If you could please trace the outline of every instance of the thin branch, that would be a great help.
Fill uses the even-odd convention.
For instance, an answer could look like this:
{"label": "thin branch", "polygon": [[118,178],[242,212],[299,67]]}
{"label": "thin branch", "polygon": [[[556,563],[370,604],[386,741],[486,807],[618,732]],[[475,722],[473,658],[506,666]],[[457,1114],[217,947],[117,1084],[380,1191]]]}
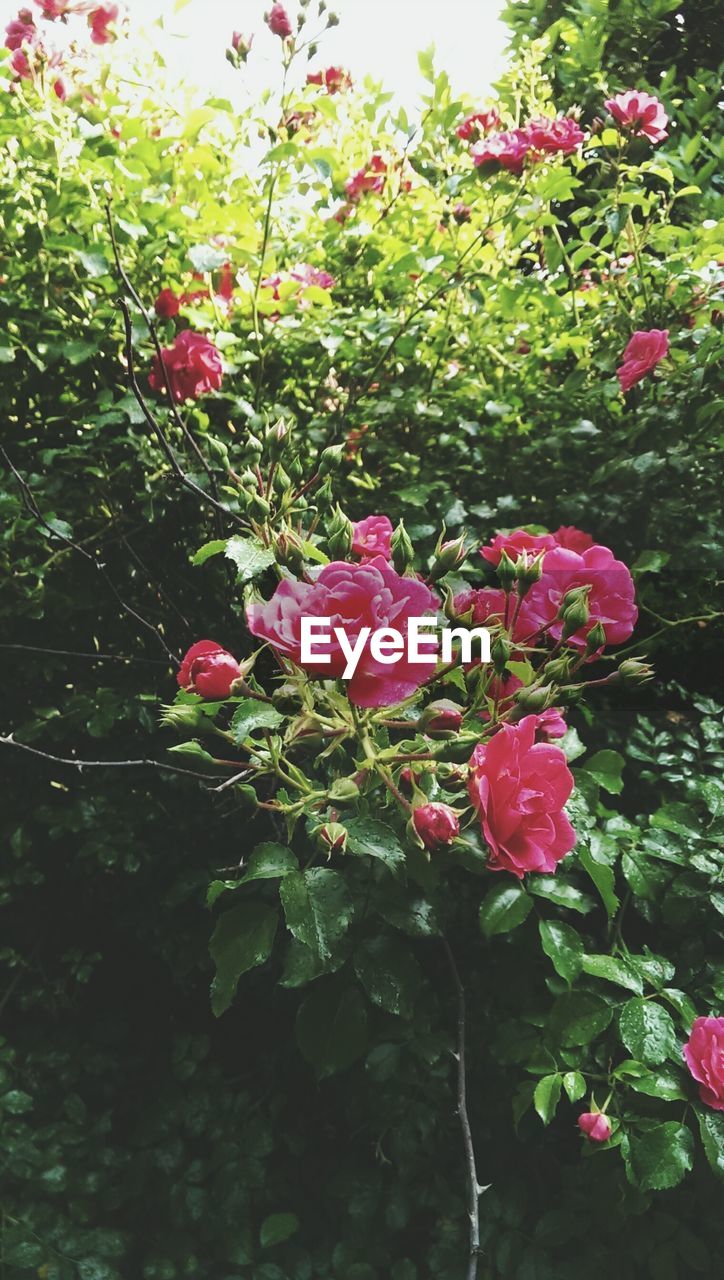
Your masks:
{"label": "thin branch", "polygon": [[158,666],[165,666],[164,660],[116,654],[108,654],[96,652],[69,651],[62,649],[51,648],[15,643],[4,643],[0,644],[0,650],[7,650],[28,652],[96,661],[111,661],[116,662],[146,664]]}
{"label": "thin branch", "polygon": [[59,764],[75,768],[80,772],[87,768],[124,768],[143,767],[190,776],[207,782],[214,779],[212,774],[205,774],[146,758],[133,760],[82,760],[57,756],[16,741],[12,736],[0,735],[0,745],[10,746],[55,764]]}
{"label": "thin branch", "polygon": [[465,1280],[477,1280],[480,1251],[479,1197],[487,1187],[481,1187],[478,1181],[472,1133],[467,1108],[466,1053],[466,1010],[465,993],[454,956],[447,940],[442,939],[456,992],[458,1008],[457,1019],[457,1109],[462,1131],[467,1173],[469,1234],[469,1258]]}

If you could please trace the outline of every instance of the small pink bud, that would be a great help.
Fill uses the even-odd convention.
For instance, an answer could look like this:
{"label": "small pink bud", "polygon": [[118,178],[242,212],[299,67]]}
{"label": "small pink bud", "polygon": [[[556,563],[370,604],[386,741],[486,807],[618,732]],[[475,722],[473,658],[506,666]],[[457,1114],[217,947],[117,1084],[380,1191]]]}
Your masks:
{"label": "small pink bud", "polygon": [[612,1130],[610,1122],[605,1114],[599,1112],[581,1113],[577,1120],[578,1127],[590,1142],[605,1142],[610,1138]]}
{"label": "small pink bud", "polygon": [[417,807],[413,812],[411,821],[415,832],[426,849],[433,850],[449,845],[459,834],[460,829],[457,815],[447,804],[431,802]]}

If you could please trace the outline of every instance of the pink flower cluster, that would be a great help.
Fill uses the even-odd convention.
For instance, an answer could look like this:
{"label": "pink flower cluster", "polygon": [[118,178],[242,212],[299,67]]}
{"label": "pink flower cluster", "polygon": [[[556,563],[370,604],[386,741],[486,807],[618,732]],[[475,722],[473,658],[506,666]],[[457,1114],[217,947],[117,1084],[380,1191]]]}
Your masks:
{"label": "pink flower cluster", "polygon": [[585,137],[576,120],[571,117],[538,117],[530,120],[524,127],[490,133],[471,147],[471,155],[476,166],[493,165],[503,168],[517,176],[521,174],[526,162],[534,162],[548,155],[558,154],[569,155],[582,143]]}
{"label": "pink flower cluster", "polygon": [[335,280],[328,272],[305,263],[300,263],[289,270],[278,272],[262,280],[262,287],[273,290],[273,295],[274,300],[280,300],[280,285],[290,281],[299,285],[299,292],[308,287],[314,286],[328,291],[335,287]]}
{"label": "pink flower cluster", "polygon": [[319,86],[326,89],[328,94],[333,95],[351,88],[352,84],[352,79],[349,73],[341,67],[331,66],[315,72],[308,72],[306,80],[306,84]]}
{"label": "pink flower cluster", "polygon": [[380,152],[374,152],[365,166],[359,168],[345,183],[345,192],[349,201],[356,204],[364,193],[372,192],[378,194],[383,191],[388,172],[388,164]]}
{"label": "pink flower cluster", "polygon": [[[20,9],[16,17],[7,25],[5,33],[5,45],[12,53],[10,66],[17,80],[32,80],[36,66],[41,63],[52,70],[61,67],[62,61],[60,53],[46,48],[32,11],[26,7]],[[119,5],[100,5],[88,0],[34,0],[44,19],[51,22],[59,19],[64,22],[70,16],[86,15],[92,43],[105,44],[115,39],[115,28],[119,15]],[[52,84],[55,95],[63,101],[67,95],[67,88],[62,78],[57,75]]]}

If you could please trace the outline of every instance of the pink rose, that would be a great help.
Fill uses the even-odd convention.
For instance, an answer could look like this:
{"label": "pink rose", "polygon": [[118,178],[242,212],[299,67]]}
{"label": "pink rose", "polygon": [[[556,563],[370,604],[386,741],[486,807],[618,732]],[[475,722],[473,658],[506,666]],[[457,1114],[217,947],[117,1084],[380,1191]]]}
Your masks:
{"label": "pink rose", "polygon": [[88,21],[92,42],[99,45],[103,45],[112,42],[116,37],[114,27],[117,22],[119,14],[119,5],[111,4],[98,6],[89,14]]}
{"label": "pink rose", "polygon": [[341,67],[332,66],[316,72],[309,72],[307,76],[307,84],[324,87],[330,95],[349,89],[352,85],[352,79],[349,73]]}
{"label": "pink rose", "polygon": [[568,729],[567,725],[560,708],[552,707],[537,715],[536,741],[549,742],[564,737]]}
{"label": "pink rose", "polygon": [[528,872],[554,872],[559,861],[575,846],[575,833],[563,809],[573,789],[573,779],[562,750],[558,747],[535,741],[538,716],[526,716],[516,725],[503,725],[489,742],[476,747],[469,763],[469,796],[479,816],[483,836],[490,850],[489,868],[493,871],[507,870],[520,879]]}
{"label": "pink rose", "polygon": [[253,34],[248,36],[234,30],[231,40],[231,48],[241,61],[245,63],[251,50],[254,38]]}
{"label": "pink rose", "polygon": [[155,311],[158,317],[164,319],[172,318],[178,315],[180,307],[180,300],[171,288],[164,288],[160,292],[155,301],[154,306]]}
{"label": "pink rose", "polygon": [[[489,624],[503,626],[505,620],[506,604],[506,596],[503,588],[483,588],[481,589],[470,589],[455,596],[453,602],[456,617],[461,618],[471,613],[470,626],[485,626]],[[518,642],[528,641],[530,643],[531,626],[522,608],[518,613],[512,639]],[[514,597],[510,597],[508,604],[509,624],[516,607]]]}
{"label": "pink rose", "polygon": [[656,367],[659,362],[667,356],[669,351],[669,330],[652,329],[648,331],[636,331],[625,348],[622,365],[616,370],[622,392],[626,393]]}
{"label": "pink rose", "polygon": [[585,135],[575,120],[570,117],[539,117],[529,120],[525,127],[525,132],[532,150],[542,154],[551,154],[560,153],[567,155],[571,153],[584,141]]}
{"label": "pink rose", "polygon": [[242,674],[238,663],[231,654],[215,642],[208,640],[203,640],[194,644],[185,655],[177,675],[178,684],[183,689],[193,691],[206,698],[213,699],[225,699],[230,696],[231,686]]}
{"label": "pink rose", "polygon": [[594,540],[590,535],[580,530],[573,526],[561,526],[551,535],[557,545],[576,552],[581,553],[593,545]]}
{"label": "pink rose", "polygon": [[500,116],[496,106],[485,110],[468,115],[455,130],[457,137],[464,141],[478,140],[497,126],[500,121]]}
{"label": "pink rose", "polygon": [[[301,618],[330,618],[329,644],[317,651],[330,656],[330,662],[311,662],[303,665],[311,674],[323,678],[340,678],[348,661],[333,632],[335,627],[344,628],[349,644],[354,644],[363,627],[378,628],[393,627],[406,638],[409,619],[434,610],[438,602],[430,589],[417,579],[401,577],[380,556],[364,564],[335,562],[326,565],[312,584],[289,579],[280,583],[269,603],[248,605],[247,612],[248,627],[254,636],[269,643],[277,653],[301,666]],[[389,706],[404,699],[425,683],[434,668],[431,664],[409,663],[404,653],[394,664],[382,664],[373,658],[368,637],[355,671],[346,688],[349,699],[358,706],[371,707]]]}
{"label": "pink rose", "polygon": [[351,549],[354,554],[364,559],[368,559],[381,556],[388,561],[391,556],[391,539],[393,531],[392,523],[386,515],[371,515],[353,525],[353,539]]}
{"label": "pink rose", "polygon": [[26,8],[22,8],[16,18],[11,21],[6,28],[6,35],[5,46],[11,51],[19,50],[23,44],[33,45],[36,41],[38,33],[34,23],[32,12]]}
{"label": "pink rose", "polygon": [[487,164],[495,164],[518,176],[522,173],[525,160],[530,150],[530,141],[526,130],[518,129],[494,133],[485,139],[473,145],[470,153],[476,166]]}
{"label": "pink rose", "polygon": [[278,36],[282,39],[286,39],[292,35],[292,25],[288,14],[283,4],[275,2],[266,18],[267,23],[272,33]]}
{"label": "pink rose", "polygon": [[380,153],[374,152],[368,163],[356,171],[345,183],[345,191],[348,199],[355,204],[365,192],[371,192],[379,194],[383,191],[387,175],[387,163]]}
{"label": "pink rose", "polygon": [[519,619],[522,627],[528,627],[528,637],[533,638],[546,627],[549,637],[556,642],[562,638],[563,622],[557,617],[564,595],[573,588],[589,586],[588,601],[589,621],[569,637],[566,643],[580,650],[585,648],[587,634],[598,621],[603,625],[607,644],[619,644],[631,636],[638,614],[635,601],[635,589],[630,572],[624,563],[615,559],[610,549],[595,544],[580,553],[557,546],[544,554],[541,579],[530,588],[523,601]]}
{"label": "pink rose", "polygon": [[683,1055],[691,1075],[699,1084],[699,1092],[702,1102],[716,1110],[724,1111],[724,1017],[698,1017],[693,1023],[689,1039],[683,1049]]}
{"label": "pink rose", "polygon": [[[163,364],[167,372],[173,398],[179,404],[188,399],[195,399],[212,390],[218,390],[222,382],[222,363],[219,351],[206,337],[191,330],[183,330],[176,337],[172,346],[162,350]],[[159,392],[165,391],[166,383],[159,358],[155,355],[149,379],[149,383],[152,389]]]}
{"label": "pink rose", "polygon": [[61,101],[65,101],[68,94],[68,89],[65,83],[61,77],[58,77],[53,83],[53,91],[56,97]]}
{"label": "pink rose", "polygon": [[557,545],[556,536],[549,534],[531,534],[522,529],[518,529],[508,534],[498,534],[493,538],[488,546],[481,548],[480,553],[491,565],[498,566],[504,550],[514,563],[523,552],[527,552],[530,560],[542,551],[550,550]]}
{"label": "pink rose", "polygon": [[653,143],[658,143],[667,137],[668,116],[661,102],[655,97],[643,91],[628,90],[606,100],[604,105],[621,128],[646,137]]}
{"label": "pink rose", "polygon": [[31,79],[33,74],[31,64],[26,51],[25,47],[20,47],[15,50],[10,61],[11,68],[20,79]]}
{"label": "pink rose", "polygon": [[334,288],[336,282],[332,276],[323,269],[319,269],[305,263],[300,263],[291,270],[290,277],[306,286],[315,286],[327,290]]}
{"label": "pink rose", "polygon": [[579,1128],[589,1141],[596,1142],[605,1142],[610,1138],[612,1130],[611,1125],[606,1115],[598,1112],[584,1113],[579,1116],[577,1122]]}
{"label": "pink rose", "polygon": [[36,5],[40,8],[44,18],[52,21],[58,18],[64,18],[72,14],[81,14],[93,7],[93,0],[35,0]]}
{"label": "pink rose", "polygon": [[415,831],[426,849],[435,850],[448,845],[459,835],[460,828],[458,818],[454,811],[447,804],[430,802],[413,809],[412,822]]}

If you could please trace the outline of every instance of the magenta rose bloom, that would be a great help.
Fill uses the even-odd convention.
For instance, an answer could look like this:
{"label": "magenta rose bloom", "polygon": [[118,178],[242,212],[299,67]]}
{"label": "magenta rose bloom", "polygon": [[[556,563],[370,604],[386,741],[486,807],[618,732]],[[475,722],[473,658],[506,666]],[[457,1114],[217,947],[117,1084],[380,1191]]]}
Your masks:
{"label": "magenta rose bloom", "polygon": [[581,553],[593,545],[594,541],[590,535],[572,526],[561,526],[551,535],[558,546]]}
{"label": "magenta rose bloom", "polygon": [[114,27],[118,19],[119,9],[117,5],[111,4],[98,6],[88,15],[88,25],[90,29],[91,41],[96,44],[102,45],[112,42],[116,37]]}
{"label": "magenta rose bloom", "polygon": [[558,862],[575,846],[575,833],[563,809],[573,789],[573,780],[563,752],[559,747],[536,741],[537,716],[526,716],[516,725],[503,725],[487,744],[477,744],[469,763],[469,795],[480,821],[482,834],[490,850],[489,868],[493,871],[508,871],[520,879],[529,872],[554,872]]}
{"label": "magenta rose bloom", "polygon": [[515,129],[495,133],[473,145],[470,153],[476,166],[495,164],[518,176],[522,173],[525,160],[530,151],[530,141],[526,129]]}
{"label": "magenta rose bloom", "polygon": [[5,46],[12,52],[20,49],[23,44],[34,44],[37,38],[37,33],[32,12],[28,8],[23,8],[18,12],[17,17],[10,22],[6,28]]}
{"label": "magenta rose bloom", "polygon": [[603,1113],[597,1112],[593,1113],[582,1113],[578,1118],[577,1122],[579,1128],[589,1141],[596,1142],[605,1142],[610,1138],[612,1130],[609,1120]]}
{"label": "magenta rose bloom", "polygon": [[[315,581],[310,583],[287,579],[280,583],[269,603],[248,605],[247,612],[248,627],[254,636],[269,643],[278,654],[301,666],[301,617],[330,618],[328,645],[319,644],[316,651],[330,656],[329,663],[315,661],[303,664],[307,671],[322,678],[340,678],[348,660],[333,633],[335,627],[344,628],[349,644],[354,645],[362,629],[394,628],[406,638],[409,618],[422,616],[436,609],[437,599],[425,584],[416,579],[399,576],[383,558],[378,557],[364,564],[333,562],[324,567]],[[404,652],[395,663],[383,664],[373,658],[368,637],[355,671],[346,688],[349,699],[356,705],[367,707],[389,706],[404,699],[426,682],[434,668],[432,664],[409,663]],[[420,647],[432,654],[432,645]]]}
{"label": "magenta rose bloom", "polygon": [[194,644],[185,655],[177,675],[178,685],[185,690],[191,690],[208,699],[225,699],[230,696],[231,686],[241,675],[241,670],[237,661],[231,654],[215,642],[208,640],[203,640]]}
{"label": "magenta rose bloom", "polygon": [[325,88],[328,93],[332,95],[350,88],[352,84],[352,79],[349,73],[341,67],[331,66],[326,69],[308,73],[306,82],[311,85],[315,85]]}
{"label": "magenta rose bloom", "polygon": [[669,354],[669,330],[652,329],[648,331],[635,331],[623,354],[623,364],[616,370],[622,392],[626,393],[656,367],[658,363]]}
{"label": "magenta rose bloom", "polygon": [[564,737],[568,728],[560,708],[552,707],[537,715],[536,741],[549,742]]}
{"label": "magenta rose bloom", "polygon": [[[503,588],[484,588],[480,589],[470,589],[455,596],[453,602],[456,617],[461,618],[471,613],[470,625],[474,627],[479,626],[496,625],[500,626],[504,625],[506,606],[506,596]],[[535,637],[531,638],[533,625],[526,617],[524,607],[519,610],[512,637],[517,642],[535,643]],[[511,596],[508,604],[509,624],[516,609],[515,597]]]}
{"label": "magenta rose bloom", "polygon": [[579,649],[585,648],[587,634],[598,621],[603,625],[607,644],[620,644],[631,635],[638,616],[634,585],[630,572],[624,563],[615,559],[610,549],[594,544],[580,554],[559,546],[545,553],[541,579],[530,588],[524,599],[520,617],[529,629],[528,635],[532,639],[545,627],[548,635],[554,642],[562,638],[563,622],[557,617],[564,595],[573,588],[591,586],[588,596],[589,622],[565,640],[567,644]]}
{"label": "magenta rose bloom", "polygon": [[458,817],[447,804],[430,802],[415,808],[412,815],[412,826],[427,850],[434,850],[447,846],[458,836],[460,830]]}
{"label": "magenta rose bloom", "polygon": [[604,105],[620,127],[635,134],[644,136],[653,143],[663,141],[668,135],[667,127],[668,116],[661,102],[655,97],[643,91],[628,90],[606,100]]}
{"label": "magenta rose bloom", "polygon": [[272,33],[278,36],[282,39],[286,39],[292,35],[292,25],[288,14],[283,4],[279,3],[274,3],[266,19],[268,25]]}
{"label": "magenta rose bloom", "polygon": [[693,1023],[689,1039],[683,1049],[683,1055],[691,1075],[699,1084],[699,1092],[702,1102],[716,1110],[724,1111],[724,1017],[698,1017]]}
{"label": "magenta rose bloom", "polygon": [[515,562],[524,551],[532,559],[542,551],[547,551],[554,548],[558,544],[555,535],[547,534],[537,535],[529,533],[522,529],[518,529],[508,534],[498,534],[491,541],[489,545],[480,549],[480,554],[492,565],[496,567],[499,563],[504,550],[510,559]]}
{"label": "magenta rose bloom", "polygon": [[370,559],[381,555],[385,560],[389,560],[391,555],[391,540],[393,529],[390,519],[384,515],[371,515],[353,525],[353,539],[351,549],[354,554],[364,559]]}
{"label": "magenta rose bloom", "polygon": [[349,201],[354,203],[358,202],[363,194],[370,192],[378,194],[383,191],[387,174],[387,164],[383,156],[376,151],[371,157],[367,165],[360,167],[345,183],[345,192]]}
{"label": "magenta rose bloom", "polygon": [[[204,336],[191,330],[183,330],[176,337],[172,346],[162,350],[163,364],[167,372],[173,398],[179,404],[188,399],[195,399],[212,390],[218,390],[222,382],[222,365],[221,356],[215,345]],[[154,391],[165,392],[166,384],[160,359],[155,355],[148,383]]]}
{"label": "magenta rose bloom", "polygon": [[457,137],[466,142],[480,139],[496,127],[500,121],[500,116],[497,108],[493,107],[488,109],[468,115],[455,130]]}
{"label": "magenta rose bloom", "polygon": [[542,154],[551,154],[560,153],[567,155],[571,153],[584,141],[585,135],[575,120],[570,117],[540,117],[529,120],[525,129],[531,149]]}
{"label": "magenta rose bloom", "polygon": [[164,288],[160,292],[155,301],[154,306],[155,311],[158,317],[164,319],[172,318],[179,314],[180,306],[180,300],[171,288]]}
{"label": "magenta rose bloom", "polygon": [[301,283],[306,286],[315,286],[330,291],[335,285],[335,279],[327,272],[305,263],[300,263],[293,268],[290,273],[290,278]]}

